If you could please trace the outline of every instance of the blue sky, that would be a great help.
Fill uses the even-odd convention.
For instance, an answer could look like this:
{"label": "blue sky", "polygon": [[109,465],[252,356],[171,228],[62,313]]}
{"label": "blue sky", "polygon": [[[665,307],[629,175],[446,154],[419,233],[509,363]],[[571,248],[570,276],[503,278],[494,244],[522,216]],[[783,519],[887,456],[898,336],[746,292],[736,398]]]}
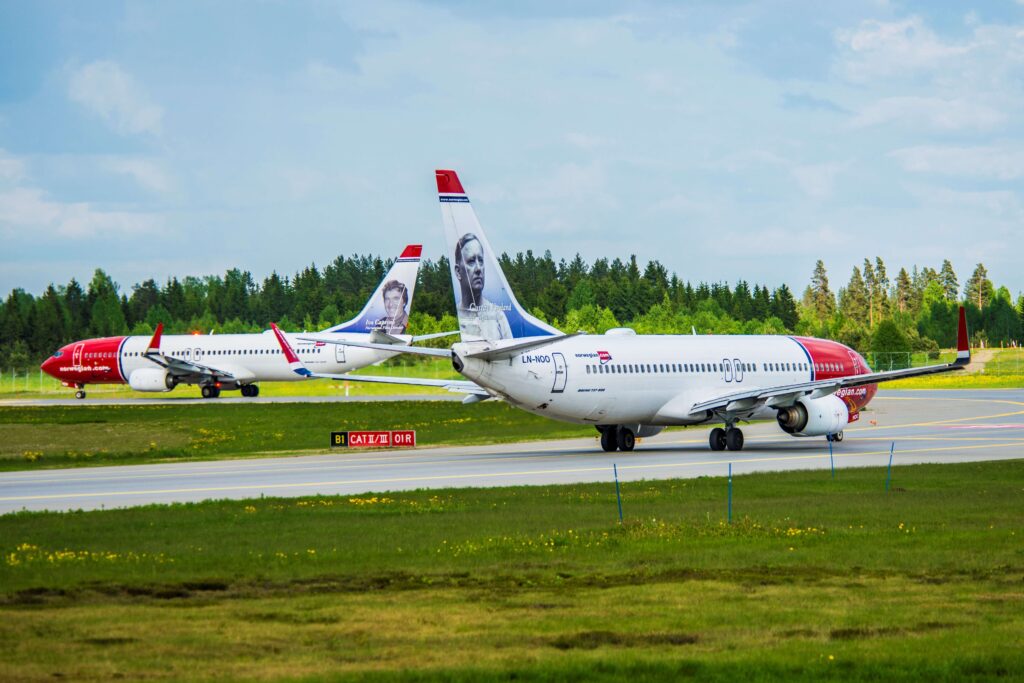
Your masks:
{"label": "blue sky", "polygon": [[981,260],[997,284],[1024,291],[1024,2],[773,2],[615,3],[345,2],[0,2],[0,293],[19,286],[38,294],[49,282],[88,281],[95,266],[104,267],[126,290],[145,278],[218,273],[236,265],[261,277],[354,253],[396,254],[405,243],[422,242],[431,259],[443,253],[433,169],[456,168],[497,250],[551,250],[556,258],[638,255],[642,262],[655,257],[686,280],[807,284],[816,258],[825,260],[834,290],[865,257],[882,256],[892,277],[900,266],[954,264],[962,283]]}

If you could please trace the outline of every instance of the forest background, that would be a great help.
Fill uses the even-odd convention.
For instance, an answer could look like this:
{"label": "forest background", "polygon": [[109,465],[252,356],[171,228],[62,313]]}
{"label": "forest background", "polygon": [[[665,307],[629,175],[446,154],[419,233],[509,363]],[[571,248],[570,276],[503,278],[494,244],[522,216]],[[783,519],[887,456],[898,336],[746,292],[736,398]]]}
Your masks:
{"label": "forest background", "polygon": [[[902,267],[891,279],[882,258],[868,259],[853,269],[846,284],[833,292],[824,263],[820,259],[799,299],[784,283],[773,288],[744,281],[691,284],[652,260],[641,269],[635,256],[584,262],[578,254],[570,261],[527,252],[501,256],[501,265],[520,303],[537,316],[563,330],[598,334],[623,325],[643,334],[791,334],[835,339],[864,353],[900,356],[917,351],[936,359],[940,349],[955,346],[957,306],[965,305],[973,346],[1018,346],[1024,336],[1024,294],[1014,301],[1008,288],[993,285],[983,264],[978,264],[962,288],[949,260],[937,267]],[[313,264],[289,277],[273,272],[259,284],[250,272],[234,268],[222,275],[171,277],[162,286],[151,278],[124,291],[100,268],[85,287],[74,279],[65,285],[50,285],[41,295],[13,289],[0,308],[0,368],[30,368],[65,344],[82,338],[128,334],[149,335],[161,321],[167,333],[237,333],[265,331],[272,320],[288,331],[319,330],[351,318],[358,313],[392,264],[377,255],[339,256],[322,269]],[[409,333],[424,334],[457,329],[448,259],[422,262],[410,316]],[[450,339],[438,339],[434,345],[446,346]]]}

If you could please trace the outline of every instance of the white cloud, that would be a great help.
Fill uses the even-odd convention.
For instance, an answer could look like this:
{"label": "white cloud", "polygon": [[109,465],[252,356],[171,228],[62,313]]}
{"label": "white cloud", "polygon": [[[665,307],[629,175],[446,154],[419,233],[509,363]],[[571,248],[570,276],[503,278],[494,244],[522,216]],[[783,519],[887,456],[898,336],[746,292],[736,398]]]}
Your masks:
{"label": "white cloud", "polygon": [[110,172],[129,176],[143,188],[159,193],[166,193],[171,191],[173,184],[168,175],[160,165],[152,161],[139,158],[107,157],[101,160],[101,167]]}
{"label": "white cloud", "polygon": [[977,147],[935,146],[917,146],[895,150],[888,155],[897,160],[905,170],[913,172],[985,178],[991,178],[1002,181],[1006,181],[1024,177],[1024,148],[985,146]]}
{"label": "white cloud", "polygon": [[863,21],[857,29],[843,29],[836,32],[836,40],[845,51],[840,67],[843,73],[854,82],[869,82],[881,77],[889,77],[910,72],[935,69],[951,60],[959,58],[971,50],[972,46],[945,43],[925,25],[920,17],[914,16],[897,22]]}
{"label": "white cloud", "polygon": [[821,164],[798,166],[791,171],[799,186],[805,194],[815,199],[825,199],[832,196],[836,177],[843,168],[843,165],[836,163]]}
{"label": "white cloud", "polygon": [[147,133],[157,135],[161,133],[163,109],[150,101],[131,76],[116,63],[109,61],[97,61],[75,69],[70,75],[68,95],[70,99],[103,118],[120,133],[135,134]]}
{"label": "white cloud", "polygon": [[868,127],[893,122],[918,127],[922,126],[936,130],[948,131],[961,130],[989,130],[1004,123],[1008,117],[1002,112],[987,105],[962,99],[945,99],[936,97],[902,96],[882,99],[866,106],[856,115],[852,122],[855,127]]}
{"label": "white cloud", "polygon": [[933,207],[942,207],[943,211],[957,211],[967,213],[978,219],[987,214],[986,218],[1001,219],[1017,225],[1024,219],[1024,207],[1017,193],[1005,190],[983,191],[969,191],[923,185],[911,185],[906,189],[921,203]]}
{"label": "white cloud", "polygon": [[0,192],[0,231],[7,236],[14,236],[20,232],[43,235],[51,233],[64,237],[75,238],[94,237],[112,233],[126,234],[156,231],[163,224],[157,217],[146,214],[128,212],[95,210],[89,203],[60,203],[46,199],[41,189],[19,187]]}
{"label": "white cloud", "polygon": [[0,148],[0,181],[18,181],[24,177],[25,171],[23,162],[7,153],[4,149]]}
{"label": "white cloud", "polygon": [[571,132],[566,135],[566,140],[569,144],[582,150],[591,151],[599,147],[607,145],[608,141],[604,138],[583,133],[577,132]]}

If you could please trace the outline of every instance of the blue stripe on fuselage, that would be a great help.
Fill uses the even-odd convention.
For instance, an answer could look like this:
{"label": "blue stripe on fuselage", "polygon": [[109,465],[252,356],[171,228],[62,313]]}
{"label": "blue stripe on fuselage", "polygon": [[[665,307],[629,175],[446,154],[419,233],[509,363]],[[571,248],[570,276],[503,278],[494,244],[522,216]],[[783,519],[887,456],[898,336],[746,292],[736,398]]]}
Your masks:
{"label": "blue stripe on fuselage", "polygon": [[799,346],[804,353],[808,360],[811,373],[810,381],[815,381],[815,376],[816,374],[813,360],[809,352],[803,344],[793,337],[788,337],[793,341]]}

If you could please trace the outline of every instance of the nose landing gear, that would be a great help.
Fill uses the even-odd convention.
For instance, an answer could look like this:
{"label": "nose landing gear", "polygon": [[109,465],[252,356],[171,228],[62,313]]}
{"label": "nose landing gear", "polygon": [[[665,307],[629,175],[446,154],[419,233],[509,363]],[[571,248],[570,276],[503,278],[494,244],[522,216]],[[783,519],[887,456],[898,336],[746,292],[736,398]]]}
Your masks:
{"label": "nose landing gear", "polygon": [[83,384],[77,384],[76,387],[75,398],[80,400],[86,398],[85,385]]}

